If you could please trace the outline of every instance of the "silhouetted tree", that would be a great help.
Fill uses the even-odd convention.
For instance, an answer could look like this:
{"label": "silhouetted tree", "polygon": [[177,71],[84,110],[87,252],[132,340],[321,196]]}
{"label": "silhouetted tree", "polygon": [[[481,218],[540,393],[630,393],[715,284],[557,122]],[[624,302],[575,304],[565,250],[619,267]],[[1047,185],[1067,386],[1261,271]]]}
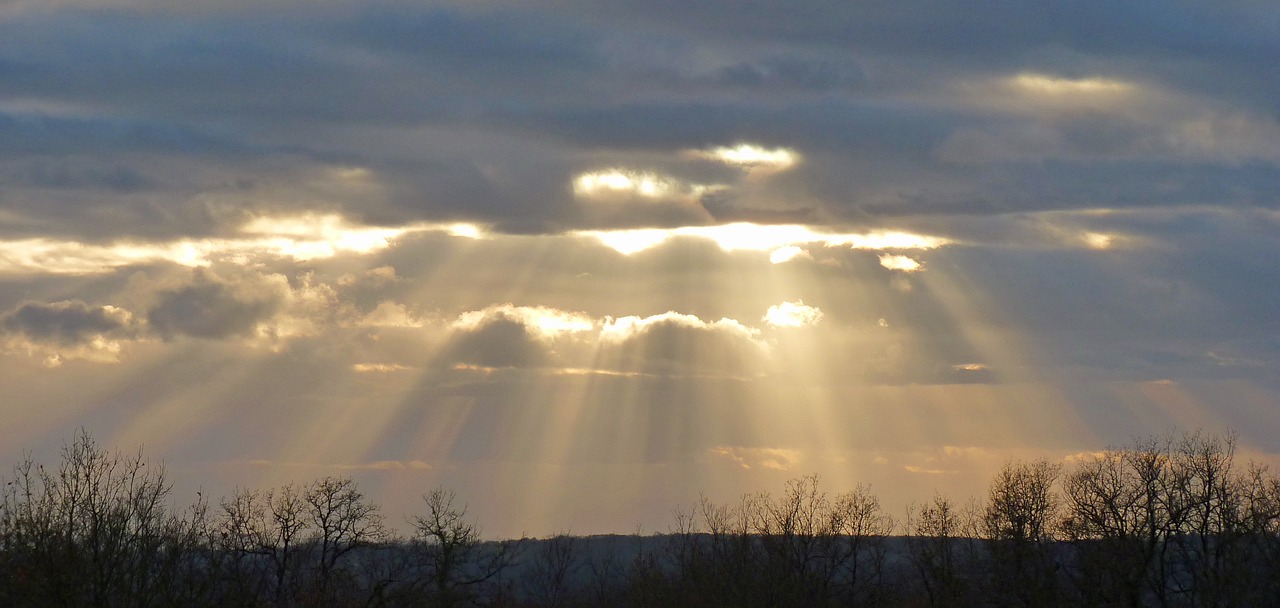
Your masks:
{"label": "silhouetted tree", "polygon": [[308,525],[313,532],[312,549],[315,553],[315,591],[324,601],[333,602],[335,577],[343,573],[340,567],[342,562],[353,550],[369,547],[383,540],[386,536],[383,519],[378,506],[366,500],[351,478],[324,477],[309,484],[303,496],[304,508]]}
{"label": "silhouetted tree", "polygon": [[140,452],[133,456],[105,452],[83,430],[72,443],[62,449],[62,464],[54,473],[28,459],[15,468],[13,480],[6,481],[0,500],[0,573],[0,604],[15,606],[162,606],[196,603],[205,587],[190,579],[192,565],[208,536],[202,502],[184,516],[169,505],[171,487],[166,480],[163,467],[146,461]]}
{"label": "silhouetted tree", "polygon": [[1000,605],[1048,606],[1058,602],[1057,571],[1053,531],[1058,526],[1059,496],[1053,489],[1061,471],[1061,465],[1042,459],[1027,463],[1007,463],[992,480],[980,523],[989,559],[986,569],[991,586],[985,595]]}
{"label": "silhouetted tree", "polygon": [[908,558],[916,573],[929,606],[953,606],[962,605],[966,597],[966,582],[962,574],[962,543],[969,517],[960,511],[951,500],[940,494],[936,494],[928,504],[908,506],[905,526],[907,534]]}
{"label": "silhouetted tree", "polygon": [[422,575],[415,589],[423,593],[431,606],[451,607],[468,603],[481,603],[497,594],[500,577],[513,563],[518,542],[484,543],[481,539],[479,527],[466,518],[466,506],[455,505],[454,491],[438,488],[424,494],[423,499],[428,512],[424,515],[416,516],[411,520],[415,534],[412,540],[415,566]]}
{"label": "silhouetted tree", "polygon": [[534,555],[523,585],[528,598],[539,606],[550,608],[561,608],[576,604],[580,594],[578,577],[587,565],[586,561],[578,548],[580,541],[572,536],[562,534],[540,542]]}
{"label": "silhouetted tree", "polygon": [[670,553],[679,594],[694,605],[725,606],[819,606],[851,603],[865,604],[881,600],[885,557],[883,540],[893,530],[893,520],[881,512],[879,503],[865,486],[833,497],[819,490],[819,479],[814,475],[791,480],[778,498],[767,492],[745,496],[738,505],[718,505],[704,498],[695,510],[680,514]]}

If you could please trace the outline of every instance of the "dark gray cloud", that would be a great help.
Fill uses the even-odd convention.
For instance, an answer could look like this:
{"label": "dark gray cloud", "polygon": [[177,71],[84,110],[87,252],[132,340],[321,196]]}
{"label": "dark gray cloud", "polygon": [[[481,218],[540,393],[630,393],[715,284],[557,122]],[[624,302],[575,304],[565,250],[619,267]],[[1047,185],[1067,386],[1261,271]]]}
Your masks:
{"label": "dark gray cloud", "polygon": [[723,375],[749,377],[767,369],[767,352],[764,345],[757,340],[756,330],[732,320],[724,319],[718,322],[709,322],[691,316],[670,313],[636,321],[635,327],[623,329],[622,334],[613,340],[606,334],[606,342],[595,364],[606,369],[674,376]]}
{"label": "dark gray cloud", "polygon": [[[245,213],[296,211],[306,199],[368,221],[479,220],[512,232],[544,232],[603,222],[574,205],[568,183],[602,154],[675,157],[681,150],[743,141],[794,147],[807,156],[800,168],[708,204],[715,218],[860,222],[934,214],[999,214],[1025,210],[1218,204],[1274,206],[1280,152],[1275,146],[1280,79],[1268,66],[1280,53],[1275,7],[1260,2],[1004,3],[915,2],[887,7],[830,2],[720,4],[652,1],[414,5],[329,3],[304,10],[291,2],[190,11],[146,7],[16,11],[0,21],[0,174],[10,188],[0,207],[20,215],[23,234],[59,232],[93,239],[116,233],[147,238],[225,233]],[[1063,79],[1105,78],[1137,87],[1134,99],[1104,107],[1027,100],[997,84],[1021,72]],[[350,165],[370,169],[375,177],[367,189],[345,191],[322,184],[325,171]],[[682,214],[631,213],[603,223],[640,225],[686,221]]]}
{"label": "dark gray cloud", "polygon": [[147,311],[146,318],[150,329],[166,339],[182,336],[215,339],[251,335],[261,322],[269,319],[283,307],[282,294],[270,284],[261,285],[250,282],[230,283],[204,271],[197,271],[191,284],[159,292],[155,305]]}
{"label": "dark gray cloud", "polygon": [[493,368],[516,367],[538,367],[547,361],[546,347],[522,320],[495,313],[483,320],[473,328],[464,329],[455,334],[446,346],[440,361],[447,364],[462,364]]}
{"label": "dark gray cloud", "polygon": [[110,306],[92,306],[79,299],[50,303],[28,302],[0,316],[0,325],[6,332],[26,336],[29,340],[63,346],[77,346],[97,337],[116,338],[131,336],[137,330],[128,311]]}

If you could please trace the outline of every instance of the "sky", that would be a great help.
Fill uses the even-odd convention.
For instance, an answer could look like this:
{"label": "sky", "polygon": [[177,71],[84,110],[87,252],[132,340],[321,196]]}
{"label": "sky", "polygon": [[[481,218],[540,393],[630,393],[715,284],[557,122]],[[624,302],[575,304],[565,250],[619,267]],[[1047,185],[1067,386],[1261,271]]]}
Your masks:
{"label": "sky", "polygon": [[433,487],[453,488],[488,536],[663,532],[702,495],[721,503],[813,473],[832,494],[867,485],[891,515],[936,493],[976,497],[1006,461],[1043,457],[1066,462],[1140,437],[1191,430],[1237,433],[1242,457],[1280,463],[1280,11],[1268,0],[765,2],[638,0],[296,1],[0,0],[0,462],[15,464],[27,454],[50,464],[82,428],[103,445],[163,461],[178,502],[335,475],[350,476],[400,526]]}

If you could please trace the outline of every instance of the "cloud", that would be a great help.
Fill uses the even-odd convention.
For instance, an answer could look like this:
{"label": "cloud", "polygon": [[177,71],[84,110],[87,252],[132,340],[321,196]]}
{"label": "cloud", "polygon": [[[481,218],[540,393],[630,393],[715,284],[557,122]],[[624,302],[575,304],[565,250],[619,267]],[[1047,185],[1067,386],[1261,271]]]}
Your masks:
{"label": "cloud", "polygon": [[711,455],[721,458],[727,459],[743,469],[749,470],[755,467],[780,471],[790,470],[803,461],[804,456],[800,451],[791,449],[731,446],[718,446],[708,450]]}
{"label": "cloud", "polygon": [[745,377],[761,372],[767,365],[771,347],[761,339],[760,330],[728,318],[711,321],[672,311],[652,316],[597,317],[552,308],[503,304],[463,313],[448,324],[449,339],[437,359],[441,364],[479,369],[542,368],[546,373],[568,375],[596,374],[625,377],[645,375],[677,376],[722,375]]}
{"label": "cloud", "polygon": [[799,247],[792,245],[787,245],[774,250],[770,254],[769,258],[771,263],[776,264],[781,264],[796,259],[812,259],[812,255]]}
{"label": "cloud", "polygon": [[[166,262],[191,267],[207,267],[219,262],[238,262],[274,258],[306,262],[348,255],[363,255],[385,250],[400,236],[420,232],[439,232],[462,238],[480,238],[479,228],[469,224],[420,224],[397,227],[381,227],[356,225],[336,214],[305,214],[279,217],[258,217],[239,226],[235,237],[184,238],[168,241],[119,240],[111,243],[89,243],[73,240],[42,238],[0,240],[0,273],[92,274],[109,272],[121,267]],[[393,273],[389,276],[375,277],[375,281],[384,283],[394,279]]]}
{"label": "cloud", "polygon": [[[292,3],[185,11],[132,2],[96,12],[72,4],[9,13],[0,28],[7,45],[0,59],[0,174],[11,187],[5,203],[31,234],[107,237],[123,233],[155,239],[217,234],[250,212],[277,213],[313,206],[386,225],[466,219],[515,230],[544,232],[607,225],[574,205],[571,182],[601,155],[644,156],[646,171],[688,183],[711,183],[676,170],[679,158],[736,167],[788,167],[755,192],[735,191],[728,210],[711,210],[717,219],[804,209],[811,221],[835,223],[927,213],[998,213],[1029,209],[1264,200],[1277,178],[1274,109],[1280,81],[1256,63],[1275,48],[1270,8],[1256,3],[1166,7],[1157,19],[1144,5],[1120,8],[1092,2],[1066,14],[1036,6],[1015,7],[1001,28],[974,18],[957,2],[923,5],[908,13],[821,3],[779,14],[758,6],[730,15],[701,6],[678,11],[663,3],[564,3],[360,7],[328,2],[305,10]],[[690,222],[694,215],[636,216],[610,225]],[[1172,188],[1153,189],[1140,165],[1154,162]],[[1067,161],[1057,179],[1027,159]],[[1208,188],[1205,173],[1217,173],[1231,188]],[[1108,170],[1117,159],[1138,163],[1121,171]],[[1196,62],[1186,62],[1185,48],[1197,48]],[[1081,181],[1106,185],[1074,192]]]}
{"label": "cloud", "polygon": [[[242,430],[241,412],[271,420],[330,407],[314,420],[370,419],[369,434],[388,447],[439,438],[468,456],[507,442],[513,463],[534,440],[509,440],[506,428],[548,438],[506,418],[509,406],[553,400],[565,415],[588,412],[564,443],[642,422],[627,441],[573,453],[681,458],[760,470],[767,455],[734,448],[708,456],[709,446],[788,446],[814,440],[788,414],[797,407],[868,422],[844,427],[881,441],[887,424],[925,412],[917,441],[935,444],[1034,437],[1076,452],[1082,436],[1123,440],[1152,419],[1223,420],[1272,445],[1278,436],[1257,413],[1275,411],[1280,327],[1280,145],[1277,4],[1262,1],[1005,3],[998,21],[957,0],[724,4],[641,0],[375,2],[275,0],[172,4],[147,0],[21,0],[0,5],[0,389],[46,426],[64,418],[167,431],[187,456],[225,442],[220,426]],[[978,470],[926,452],[888,456],[894,470]],[[721,415],[724,403],[743,404],[711,434],[662,432]],[[778,329],[815,320],[800,302],[822,305],[821,331]],[[859,413],[877,403],[901,404],[888,419]],[[160,414],[208,406],[176,426]],[[446,416],[453,402],[493,405]],[[622,466],[610,478],[639,479]]]}
{"label": "cloud", "polygon": [[46,303],[27,302],[0,317],[0,326],[8,333],[20,334],[31,340],[65,346],[79,345],[97,338],[118,338],[132,336],[136,327],[131,312],[112,306],[90,306],[81,300]]}
{"label": "cloud", "polygon": [[654,199],[682,196],[695,196],[707,187],[696,185],[687,185],[672,177],[646,171],[636,171],[617,168],[580,174],[573,180],[573,191],[580,197],[606,197],[610,195],[632,194],[640,197]]}
{"label": "cloud", "polygon": [[482,310],[465,312],[454,321],[453,328],[468,331],[473,331],[494,320],[508,320],[528,326],[539,336],[550,339],[563,335],[593,331],[597,321],[582,313],[570,312],[542,306],[517,306],[510,303],[488,307]]}
{"label": "cloud", "polygon": [[800,162],[801,156],[794,150],[782,147],[770,149],[758,145],[742,143],[734,146],[721,146],[703,150],[692,150],[686,152],[689,156],[711,160],[742,168],[749,171],[773,172],[787,170]]}
{"label": "cloud", "polygon": [[453,333],[442,357],[442,361],[492,368],[517,367],[539,367],[550,362],[550,343],[561,336],[594,331],[596,322],[581,313],[572,313],[544,307],[528,307],[505,304],[460,314],[451,325]]}
{"label": "cloud", "polygon": [[92,306],[78,300],[48,303],[27,302],[0,316],[0,350],[12,352],[25,352],[30,356],[42,358],[46,368],[57,368],[67,361],[77,359],[100,363],[117,363],[124,342],[139,339],[139,325],[128,310],[109,305]]}
{"label": "cloud", "polygon": [[804,305],[802,300],[795,302],[786,302],[776,305],[770,306],[762,320],[773,327],[801,327],[818,325],[823,316],[822,311],[815,307]]}
{"label": "cloud", "polygon": [[258,283],[235,283],[227,282],[209,272],[197,269],[190,284],[159,293],[157,303],[145,313],[149,328],[166,339],[182,336],[212,339],[255,335],[260,324],[270,319],[283,309],[285,302],[284,285],[268,279]]}
{"label": "cloud", "polygon": [[547,356],[545,347],[534,333],[521,320],[498,316],[484,320],[473,327],[454,335],[446,349],[444,360],[455,363],[462,363],[494,368],[511,367],[536,367],[545,363]]}
{"label": "cloud", "polygon": [[899,270],[905,272],[913,272],[922,270],[922,265],[912,258],[902,255],[884,254],[878,257],[880,264],[885,268],[892,270]]}
{"label": "cloud", "polygon": [[600,332],[602,351],[596,364],[609,369],[668,375],[726,374],[738,376],[748,376],[763,371],[770,348],[760,340],[760,331],[729,318],[709,322],[696,316],[670,311],[647,317],[632,316],[606,320]]}
{"label": "cloud", "polygon": [[405,305],[390,301],[382,301],[371,311],[356,322],[358,326],[375,327],[421,327],[425,324],[424,320],[410,311]]}
{"label": "cloud", "polygon": [[795,252],[787,248],[806,244],[876,250],[891,249],[932,249],[946,245],[949,241],[942,237],[898,231],[872,231],[864,233],[841,233],[808,226],[791,224],[759,224],[738,222],[730,224],[699,226],[687,226],[670,229],[633,229],[586,231],[575,231],[577,235],[596,239],[606,246],[627,255],[655,247],[675,238],[689,238],[710,240],[726,251],[785,251],[784,256]]}
{"label": "cloud", "polygon": [[412,370],[413,368],[405,365],[384,363],[359,363],[351,365],[351,369],[358,373],[388,373]]}

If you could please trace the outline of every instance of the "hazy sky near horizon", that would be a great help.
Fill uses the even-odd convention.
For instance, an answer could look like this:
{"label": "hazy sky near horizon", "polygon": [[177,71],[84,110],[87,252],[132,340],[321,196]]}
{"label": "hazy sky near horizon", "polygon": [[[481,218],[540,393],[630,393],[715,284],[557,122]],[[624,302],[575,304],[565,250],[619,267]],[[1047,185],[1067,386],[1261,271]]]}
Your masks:
{"label": "hazy sky near horizon", "polygon": [[1235,430],[1244,456],[1275,461],[1280,446],[1280,4],[1258,0],[1097,2],[707,2],[694,0],[157,2],[149,0],[0,0],[0,454],[10,464],[27,450],[49,462],[81,426],[105,444],[163,459],[180,497],[349,474],[398,521],[427,489],[446,484],[471,505],[487,535],[661,531],[702,493],[722,501],[816,472],[832,493],[865,482],[892,511],[937,491],[967,498],[1010,458],[1065,458],[1176,429]]}

